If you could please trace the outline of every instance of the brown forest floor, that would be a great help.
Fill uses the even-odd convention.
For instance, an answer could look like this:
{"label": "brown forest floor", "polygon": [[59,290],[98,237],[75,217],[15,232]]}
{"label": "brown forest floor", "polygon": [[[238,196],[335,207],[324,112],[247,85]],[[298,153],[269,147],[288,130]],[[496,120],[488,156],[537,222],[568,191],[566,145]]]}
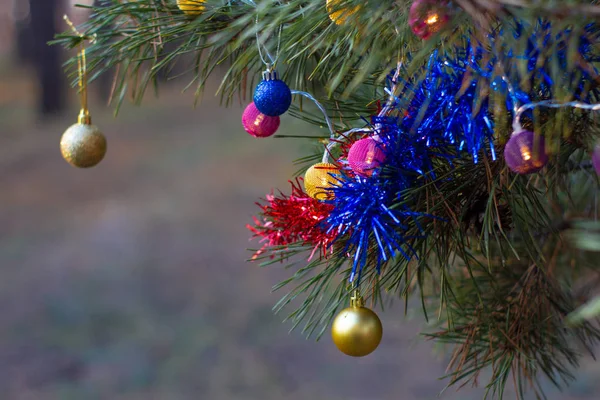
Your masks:
{"label": "brown forest floor", "polygon": [[[443,386],[444,358],[433,354],[432,346],[417,337],[421,322],[403,318],[401,306],[382,314],[386,332],[381,348],[369,358],[351,359],[339,354],[327,336],[320,342],[307,341],[269,310],[281,294],[270,294],[270,287],[291,273],[276,267],[264,270],[246,262],[249,234],[244,227],[257,209],[253,203],[273,187],[286,188],[286,181],[295,169],[292,161],[308,148],[299,141],[254,140],[240,128],[240,108],[224,109],[208,94],[204,104],[193,110],[191,96],[170,88],[159,100],[150,99],[143,108],[126,107],[117,119],[95,101],[94,122],[101,126],[109,139],[109,152],[101,166],[85,171],[73,169],[60,158],[57,141],[78,112],[75,104],[70,115],[37,124],[31,110],[34,89],[27,75],[16,76],[5,71],[0,76],[0,398],[4,400],[38,399],[183,400],[403,400],[434,399]],[[586,358],[577,382],[567,394],[552,393],[551,399],[598,399],[600,368]],[[466,390],[456,394],[453,388],[441,398],[452,400],[481,399],[482,390]],[[286,117],[281,127],[297,132],[315,129]]]}

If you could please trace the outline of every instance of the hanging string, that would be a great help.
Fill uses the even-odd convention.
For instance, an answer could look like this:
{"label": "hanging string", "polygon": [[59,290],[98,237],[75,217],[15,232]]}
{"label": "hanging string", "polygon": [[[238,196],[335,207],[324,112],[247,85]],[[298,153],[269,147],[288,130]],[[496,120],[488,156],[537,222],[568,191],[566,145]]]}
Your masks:
{"label": "hanging string", "polygon": [[91,124],[91,116],[88,107],[88,86],[87,69],[86,50],[84,40],[90,40],[91,44],[95,42],[97,36],[87,37],[78,31],[66,14],[62,17],[75,34],[82,39],[80,45],[80,50],[77,58],[78,70],[78,84],[80,97],[81,107],[80,113],[78,117],[78,123],[83,124]]}
{"label": "hanging string", "polygon": [[[334,126],[326,111],[325,107],[311,94],[304,91],[292,90],[291,94],[300,95],[312,101],[322,113],[330,133],[330,143],[326,146],[322,160],[323,163],[327,163],[332,150],[338,143],[340,139],[354,133],[372,132],[371,128],[354,128],[342,133],[341,135],[337,136]],[[281,24],[278,31],[276,52],[273,58],[266,45],[261,43],[258,28],[255,34],[259,57],[269,72],[276,64],[280,55],[281,37],[283,27]],[[256,3],[252,0],[242,0],[242,2],[256,8]],[[393,97],[388,100],[388,109],[391,105]],[[258,15],[254,23],[258,26]],[[397,74],[399,74],[400,66],[399,62]],[[388,111],[382,111],[383,114]],[[265,54],[267,59],[265,59]]]}
{"label": "hanging string", "polygon": [[[256,37],[257,45],[259,56],[261,60],[266,67],[269,72],[273,66],[275,66],[278,60],[280,52],[281,39],[281,35],[283,27],[280,25],[278,34],[276,52],[274,57],[271,55],[266,46],[266,45],[262,44],[262,47],[264,47],[264,51],[269,61],[265,60],[265,58],[261,49],[261,44],[259,34],[257,30]],[[258,24],[258,16],[255,23]]]}
{"label": "hanging string", "polygon": [[86,49],[82,44],[80,54],[78,58],[79,84],[81,100],[81,113],[80,117],[81,119],[85,118],[86,120],[89,119],[88,99],[87,86],[87,76]]}
{"label": "hanging string", "polygon": [[[255,34],[256,40],[259,56],[261,60],[266,67],[267,71],[271,72],[271,68],[275,66],[278,60],[280,52],[281,38],[283,27],[281,24],[277,35],[277,45],[276,49],[275,58],[271,55],[266,45],[261,43],[258,28]],[[247,4],[252,6],[257,7],[253,0],[248,1],[243,1]],[[269,61],[265,59],[261,45],[264,49],[264,52]],[[258,14],[255,20],[255,25],[258,25]]]}

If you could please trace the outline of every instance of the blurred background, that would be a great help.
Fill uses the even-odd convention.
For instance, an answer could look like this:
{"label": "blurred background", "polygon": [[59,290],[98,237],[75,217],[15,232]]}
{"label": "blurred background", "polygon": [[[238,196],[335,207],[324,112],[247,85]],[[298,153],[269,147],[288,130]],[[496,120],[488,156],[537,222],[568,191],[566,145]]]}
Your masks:
{"label": "blurred background", "polygon": [[[251,138],[241,127],[240,118],[243,104],[224,109],[214,95],[220,78],[216,76],[200,105],[193,109],[193,93],[182,93],[186,78],[163,85],[159,98],[148,97],[142,108],[126,105],[116,118],[107,103],[112,77],[106,76],[92,84],[91,110],[95,122],[105,133],[110,144],[106,159],[91,170],[76,170],[61,159],[58,143],[64,130],[75,122],[79,109],[75,90],[69,89],[61,65],[71,54],[45,44],[57,32],[66,30],[61,16],[67,12],[76,24],[89,16],[72,3],[91,4],[82,0],[0,0],[0,297],[0,399],[231,400],[398,400],[435,399],[446,383],[441,380],[448,357],[417,335],[424,325],[422,319],[403,316],[403,306],[380,312],[386,330],[380,350],[363,359],[350,359],[337,351],[327,334],[320,342],[308,341],[270,310],[283,293],[271,293],[271,287],[294,272],[275,267],[265,270],[247,262],[250,233],[244,228],[258,210],[254,202],[275,187],[288,191],[287,181],[295,170],[293,160],[311,150],[303,141]],[[597,399],[600,395],[600,367],[590,358],[584,358],[575,384],[563,394],[549,388],[550,399]],[[450,388],[441,398],[455,400],[481,400],[483,389],[466,389],[458,393]],[[316,128],[284,116],[282,127],[286,133],[305,133]]]}

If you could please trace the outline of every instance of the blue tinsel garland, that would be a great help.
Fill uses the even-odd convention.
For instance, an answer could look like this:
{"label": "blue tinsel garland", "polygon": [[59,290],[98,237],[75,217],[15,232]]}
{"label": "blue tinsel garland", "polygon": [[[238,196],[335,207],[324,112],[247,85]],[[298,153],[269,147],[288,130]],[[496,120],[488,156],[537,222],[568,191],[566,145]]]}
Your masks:
{"label": "blue tinsel garland", "polygon": [[[394,79],[394,72],[387,78],[387,91],[399,84],[403,87],[391,105],[392,112],[383,117],[373,117],[371,121],[386,153],[386,165],[370,178],[345,176],[335,188],[334,209],[325,223],[330,231],[337,230],[337,238],[345,241],[344,254],[352,254],[353,264],[350,281],[359,281],[363,267],[367,264],[369,252],[375,246],[377,250],[376,264],[378,273],[382,263],[400,254],[409,259],[418,255],[408,242],[416,236],[407,237],[408,228],[423,233],[418,220],[434,216],[412,211],[406,205],[404,209],[390,209],[391,204],[408,203],[402,197],[406,190],[420,183],[423,176],[434,178],[433,159],[440,158],[451,162],[452,158],[470,156],[476,164],[481,153],[489,151],[490,157],[495,160],[493,112],[489,109],[489,99],[485,89],[497,91],[506,96],[506,109],[511,112],[515,106],[542,99],[553,98],[555,83],[549,70],[553,61],[566,71],[567,53],[560,45],[570,39],[568,30],[554,37],[548,24],[539,24],[521,55],[510,49],[498,55],[480,45],[467,42],[463,48],[454,50],[449,55],[433,52],[423,70],[421,79]],[[587,36],[599,36],[597,25],[589,25],[585,29],[580,41],[579,52],[582,60],[590,65],[600,60],[600,56],[593,53],[592,43]],[[583,101],[589,100],[590,93],[585,90],[596,76],[590,76],[589,68],[576,68],[579,79],[575,92],[576,97]],[[514,61],[519,59],[526,59],[531,90],[527,93],[520,89],[524,77],[520,75]],[[557,60],[548,60],[541,67],[538,63],[542,50],[554,45],[560,49],[552,54]],[[497,77],[497,63],[503,63],[506,75]],[[515,36],[521,35],[524,27],[517,25],[513,32]],[[565,81],[571,82],[573,77],[565,72]]]}

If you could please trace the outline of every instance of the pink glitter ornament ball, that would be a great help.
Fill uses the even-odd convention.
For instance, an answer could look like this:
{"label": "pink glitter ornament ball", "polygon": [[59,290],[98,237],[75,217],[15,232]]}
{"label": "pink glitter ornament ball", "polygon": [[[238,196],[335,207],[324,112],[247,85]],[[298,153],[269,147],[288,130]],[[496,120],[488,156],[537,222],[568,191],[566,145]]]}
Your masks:
{"label": "pink glitter ornament ball", "polygon": [[366,177],[371,176],[372,171],[382,165],[385,160],[385,154],[382,147],[384,145],[371,137],[357,140],[351,147],[348,153],[347,159],[350,166],[354,172],[358,175]]}
{"label": "pink glitter ornament ball", "polygon": [[427,39],[440,30],[447,24],[450,19],[451,11],[450,6],[448,1],[440,0],[415,0],[409,11],[409,24],[414,34],[423,39]]}
{"label": "pink glitter ornament ball", "polygon": [[598,175],[600,175],[600,143],[598,143],[594,148],[592,155],[592,163]]}
{"label": "pink glitter ornament ball", "polygon": [[534,132],[523,130],[512,135],[506,144],[504,151],[504,155],[507,166],[514,172],[520,174],[528,174],[537,172],[545,166],[548,160],[548,157],[545,150],[545,142],[543,136],[537,136]]}
{"label": "pink glitter ornament ball", "polygon": [[245,109],[242,116],[242,123],[245,130],[251,135],[255,137],[262,138],[268,137],[274,134],[280,126],[280,118],[277,116],[268,116],[263,114],[258,110],[252,101]]}

